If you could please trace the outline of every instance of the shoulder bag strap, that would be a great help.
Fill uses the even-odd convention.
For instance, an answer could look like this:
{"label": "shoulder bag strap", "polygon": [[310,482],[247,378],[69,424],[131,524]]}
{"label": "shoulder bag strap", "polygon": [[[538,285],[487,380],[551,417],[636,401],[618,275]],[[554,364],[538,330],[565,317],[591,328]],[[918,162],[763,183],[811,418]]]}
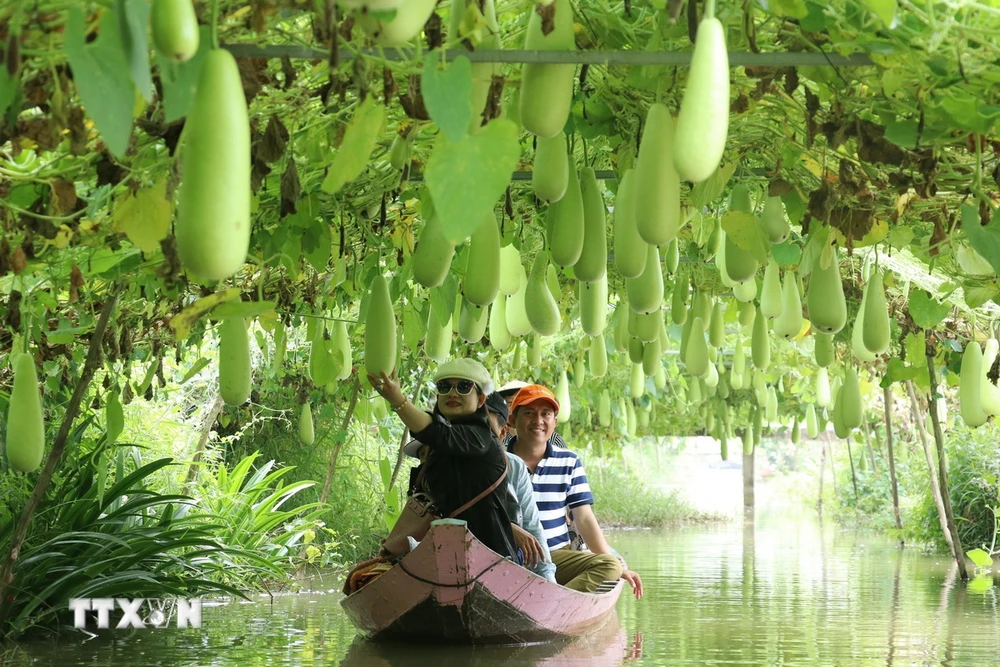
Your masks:
{"label": "shoulder bag strap", "polygon": [[449,518],[454,518],[461,514],[473,506],[492,492],[505,480],[509,469],[509,460],[506,453],[502,452],[505,465],[505,469],[499,478],[486,489],[471,500],[464,504],[449,515]]}

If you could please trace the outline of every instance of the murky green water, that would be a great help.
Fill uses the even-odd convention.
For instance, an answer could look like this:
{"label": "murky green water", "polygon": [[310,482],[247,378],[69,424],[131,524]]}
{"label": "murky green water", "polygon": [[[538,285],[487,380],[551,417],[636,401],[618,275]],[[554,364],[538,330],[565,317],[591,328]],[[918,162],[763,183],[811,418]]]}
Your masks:
{"label": "murky green water", "polygon": [[613,532],[612,540],[644,578],[647,596],[641,601],[623,597],[618,606],[618,618],[593,637],[572,644],[476,649],[372,645],[359,639],[339,608],[340,580],[315,581],[316,591],[254,602],[204,608],[202,630],[169,629],[121,632],[81,642],[72,630],[58,643],[23,644],[5,657],[11,665],[193,666],[432,665],[808,665],[812,666],[917,665],[980,666],[1000,663],[1000,623],[996,588],[977,594],[956,583],[945,558],[927,558],[912,550],[900,551],[885,539],[805,522],[762,522],[754,532],[738,524],[663,531]]}

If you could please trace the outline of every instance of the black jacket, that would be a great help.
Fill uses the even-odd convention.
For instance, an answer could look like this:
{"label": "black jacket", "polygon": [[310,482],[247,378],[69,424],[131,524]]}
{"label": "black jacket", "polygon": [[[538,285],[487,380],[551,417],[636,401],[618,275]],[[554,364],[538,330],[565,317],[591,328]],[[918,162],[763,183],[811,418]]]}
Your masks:
{"label": "black jacket", "polygon": [[[506,468],[506,456],[489,426],[485,409],[481,409],[474,414],[448,421],[435,408],[430,426],[412,436],[429,447],[429,453],[424,464],[423,485],[433,498],[441,514],[446,517],[494,483]],[[466,521],[471,532],[488,547],[502,556],[514,559],[517,550],[504,504],[507,484],[506,480],[487,496],[455,518]]]}

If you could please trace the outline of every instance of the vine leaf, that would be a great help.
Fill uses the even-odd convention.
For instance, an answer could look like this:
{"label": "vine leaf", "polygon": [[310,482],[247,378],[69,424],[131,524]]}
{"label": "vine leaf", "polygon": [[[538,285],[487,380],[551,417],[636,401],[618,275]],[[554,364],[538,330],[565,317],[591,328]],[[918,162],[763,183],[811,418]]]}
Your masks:
{"label": "vine leaf", "polygon": [[981,224],[978,209],[968,205],[963,205],[961,210],[962,218],[962,227],[966,234],[973,249],[977,252],[993,267],[994,271],[1000,274],[1000,223],[998,223],[998,215],[995,211],[989,224],[985,226]]}
{"label": "vine leaf", "polygon": [[743,250],[752,254],[757,261],[762,264],[767,263],[770,246],[770,242],[754,215],[740,211],[730,210],[723,215],[721,224],[728,237],[732,238],[733,242]]}
{"label": "vine leaf", "polygon": [[508,119],[498,119],[491,122],[477,134],[465,136],[461,141],[451,141],[442,136],[427,164],[425,179],[446,237],[455,244],[464,241],[483,221],[506,189],[520,156],[517,127]]}
{"label": "vine leaf", "polygon": [[166,179],[161,179],[152,186],[125,195],[117,200],[112,217],[112,223],[117,230],[126,234],[130,241],[145,254],[151,253],[160,247],[160,241],[168,236],[172,213],[170,200],[166,195]]}
{"label": "vine leaf", "polygon": [[431,118],[451,141],[460,141],[467,132],[472,120],[472,68],[469,59],[461,55],[444,69],[439,69],[440,59],[440,51],[436,50],[427,55],[424,65],[421,83],[421,87],[424,103]]}
{"label": "vine leaf", "polygon": [[79,94],[89,115],[94,121],[109,150],[118,157],[123,157],[128,147],[133,123],[132,113],[135,103],[135,90],[131,78],[128,65],[122,52],[120,35],[113,11],[106,12],[103,16],[98,37],[92,44],[86,44],[84,11],[75,6],[70,9],[65,30],[65,48]]}
{"label": "vine leaf", "polygon": [[124,55],[129,67],[133,83],[147,102],[152,102],[153,85],[150,71],[149,48],[147,37],[150,9],[150,3],[146,0],[116,0],[115,7]]}
{"label": "vine leaf", "polygon": [[157,64],[163,88],[164,112],[164,120],[168,124],[185,116],[193,102],[196,86],[202,63],[211,47],[211,32],[209,26],[201,26],[200,31],[199,48],[195,55],[187,61],[177,64],[157,51]]}
{"label": "vine leaf", "polygon": [[345,132],[343,140],[330,166],[322,185],[322,190],[328,194],[335,194],[346,184],[352,181],[362,173],[379,138],[385,133],[385,108],[375,100],[374,96],[368,96],[360,105]]}
{"label": "vine leaf", "polygon": [[865,0],[865,3],[872,12],[881,19],[886,26],[891,26],[893,22],[897,9],[897,0]]}
{"label": "vine leaf", "polygon": [[239,299],[241,289],[233,287],[206,296],[186,307],[179,313],[170,319],[169,326],[174,332],[175,340],[179,342],[184,340],[188,337],[195,322],[203,315],[224,302]]}
{"label": "vine leaf", "polygon": [[124,423],[123,408],[120,401],[119,392],[117,390],[107,393],[105,405],[107,437],[108,446],[114,444],[118,437],[123,432]]}
{"label": "vine leaf", "polygon": [[938,325],[948,314],[949,306],[938,302],[927,292],[923,290],[912,290],[909,297],[909,312],[915,324],[924,329],[931,329]]}

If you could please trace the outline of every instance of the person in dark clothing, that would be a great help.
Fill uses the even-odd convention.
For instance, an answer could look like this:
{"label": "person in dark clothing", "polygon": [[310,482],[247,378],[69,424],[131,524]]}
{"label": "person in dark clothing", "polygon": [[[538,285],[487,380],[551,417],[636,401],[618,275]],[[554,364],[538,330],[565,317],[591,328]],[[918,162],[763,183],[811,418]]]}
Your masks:
{"label": "person in dark clothing", "polygon": [[[396,373],[367,376],[374,388],[390,405],[417,440],[428,448],[421,481],[424,490],[429,493],[442,516],[448,516],[496,482],[507,468],[507,458],[489,423],[485,404],[487,395],[493,391],[493,384],[488,372],[480,363],[470,359],[457,359],[441,365],[434,375],[438,396],[434,410],[429,413],[414,407],[402,393]],[[467,522],[469,530],[485,545],[502,556],[518,562],[516,545],[504,503],[507,485],[502,482],[495,490],[456,517]]]}

